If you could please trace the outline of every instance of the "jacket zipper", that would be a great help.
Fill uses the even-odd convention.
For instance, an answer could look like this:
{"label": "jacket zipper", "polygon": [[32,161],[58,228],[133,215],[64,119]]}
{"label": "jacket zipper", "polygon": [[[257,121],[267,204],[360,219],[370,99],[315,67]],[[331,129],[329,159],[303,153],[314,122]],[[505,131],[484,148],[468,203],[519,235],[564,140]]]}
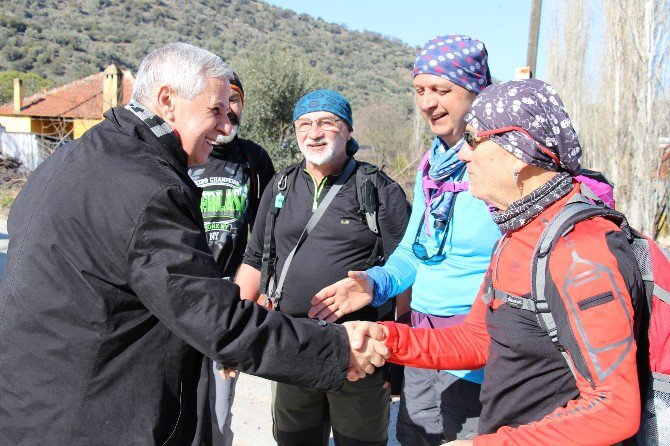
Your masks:
{"label": "jacket zipper", "polygon": [[316,211],[316,210],[318,206],[318,199],[329,177],[325,177],[321,182],[321,184],[318,184],[310,172],[305,169],[305,172],[309,175],[313,182],[314,186],[314,194],[312,206],[312,212]]}

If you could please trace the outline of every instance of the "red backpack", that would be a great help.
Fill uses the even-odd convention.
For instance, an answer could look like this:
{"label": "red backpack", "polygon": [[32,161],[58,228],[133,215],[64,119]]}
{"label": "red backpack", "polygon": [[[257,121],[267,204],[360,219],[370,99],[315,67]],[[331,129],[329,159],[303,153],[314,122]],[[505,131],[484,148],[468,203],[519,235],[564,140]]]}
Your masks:
{"label": "red backpack", "polygon": [[583,195],[577,193],[547,225],[536,245],[532,268],[532,298],[535,308],[541,308],[546,310],[535,312],[541,327],[546,330],[553,343],[570,363],[566,353],[558,338],[558,328],[561,324],[557,324],[551,311],[552,302],[547,300],[544,286],[547,275],[547,267],[552,248],[559,239],[567,234],[578,222],[600,216],[615,222],[628,237],[643,280],[646,298],[638,342],[638,347],[643,349],[648,341],[648,365],[650,373],[647,390],[641,397],[642,403],[642,412],[641,423],[637,438],[638,445],[670,445],[670,251],[661,247],[651,239],[629,227],[625,216],[619,212],[594,202]]}

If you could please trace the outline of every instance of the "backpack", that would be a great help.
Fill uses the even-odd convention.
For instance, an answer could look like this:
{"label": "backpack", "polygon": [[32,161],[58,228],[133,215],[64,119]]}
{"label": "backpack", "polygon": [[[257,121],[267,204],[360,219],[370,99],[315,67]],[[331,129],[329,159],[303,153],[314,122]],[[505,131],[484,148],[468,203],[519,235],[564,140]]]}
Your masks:
{"label": "backpack", "polygon": [[586,186],[586,188],[582,187],[582,193],[593,202],[599,202],[607,206],[612,209],[615,209],[615,202],[613,194],[614,190],[614,186],[609,181],[603,174],[597,171],[586,169],[581,169],[579,175],[573,176],[582,186]]}
{"label": "backpack", "polygon": [[[649,371],[649,380],[646,384],[642,375],[641,398],[642,403],[641,424],[636,438],[638,445],[670,445],[670,251],[656,244],[653,240],[630,228],[623,214],[600,204],[595,204],[583,194],[576,194],[546,226],[538,241],[533,258],[531,299],[493,291],[496,297],[517,308],[523,308],[534,312],[541,327],[546,331],[552,342],[571,366],[570,358],[558,337],[558,328],[564,325],[557,314],[551,311],[552,303],[545,292],[548,262],[552,250],[558,240],[566,235],[579,222],[599,216],[615,222],[627,236],[643,280],[646,299],[642,308],[643,315],[636,314],[636,320],[641,320],[638,343],[639,353],[643,354],[648,344],[648,364],[637,364],[640,369]],[[643,360],[643,356],[638,355],[638,361]],[[572,374],[577,374],[571,367]]]}
{"label": "backpack", "polygon": [[[382,235],[379,228],[378,215],[379,204],[377,183],[379,170],[377,166],[366,162],[356,161],[358,167],[355,176],[359,214],[366,223],[368,227],[376,236],[376,241],[370,256],[365,265],[366,268],[382,264],[385,260],[383,250]],[[292,183],[300,168],[300,162],[282,169],[277,175],[273,184],[272,204],[266,218],[266,224],[265,228],[259,294],[268,296],[273,278],[275,274],[276,259],[276,246],[274,240],[274,229],[278,214],[283,205],[287,191],[288,185]]]}

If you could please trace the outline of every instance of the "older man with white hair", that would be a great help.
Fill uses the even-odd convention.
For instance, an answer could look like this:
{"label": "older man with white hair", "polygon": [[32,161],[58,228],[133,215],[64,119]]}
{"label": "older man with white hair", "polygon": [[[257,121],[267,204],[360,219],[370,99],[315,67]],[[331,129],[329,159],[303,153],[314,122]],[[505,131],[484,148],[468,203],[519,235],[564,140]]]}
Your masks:
{"label": "older man with white hair", "polygon": [[186,173],[189,165],[205,163],[213,142],[232,131],[227,114],[231,71],[221,58],[207,51],[181,42],[156,49],[144,59],[138,72],[132,100],[126,107],[109,109],[104,120],[79,139],[55,152],[35,171],[13,204],[9,219],[10,243],[7,266],[0,289],[0,444],[75,444],[79,445],[160,444],[188,445],[208,442],[210,428],[201,370],[203,354],[237,369],[276,380],[323,389],[338,389],[348,376],[355,379],[384,361],[371,343],[350,354],[346,328],[309,320],[296,320],[239,298],[239,287],[223,279],[208,247],[199,206],[200,191]]}

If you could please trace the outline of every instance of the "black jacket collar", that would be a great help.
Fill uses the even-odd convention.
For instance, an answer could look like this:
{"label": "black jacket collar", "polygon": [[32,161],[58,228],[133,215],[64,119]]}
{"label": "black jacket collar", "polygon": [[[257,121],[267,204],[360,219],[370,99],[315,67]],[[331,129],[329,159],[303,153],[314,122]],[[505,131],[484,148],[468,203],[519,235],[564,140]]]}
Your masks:
{"label": "black jacket collar", "polygon": [[179,172],[187,176],[188,164],[188,157],[176,135],[173,133],[166,134],[160,140],[141,119],[131,112],[122,107],[117,107],[109,110],[104,114],[105,118],[122,129],[126,133],[141,140],[150,146],[159,157],[165,160],[169,163]]}
{"label": "black jacket collar", "polygon": [[236,150],[240,149],[239,135],[236,135],[232,141],[226,144],[220,145],[212,145],[212,151],[210,155],[211,156],[218,159],[224,159],[227,155]]}

